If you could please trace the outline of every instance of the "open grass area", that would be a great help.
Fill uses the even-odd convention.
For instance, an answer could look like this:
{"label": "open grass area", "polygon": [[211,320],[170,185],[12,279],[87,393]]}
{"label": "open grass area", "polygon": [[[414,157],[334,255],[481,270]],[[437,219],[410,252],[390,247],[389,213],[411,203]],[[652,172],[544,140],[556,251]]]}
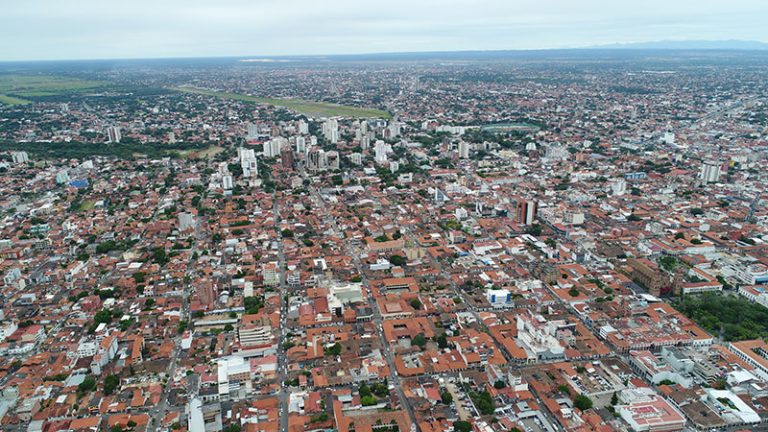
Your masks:
{"label": "open grass area", "polygon": [[189,159],[209,159],[214,157],[218,154],[225,150],[223,147],[217,146],[211,146],[207,148],[202,150],[194,150],[180,151],[179,154],[181,157]]}
{"label": "open grass area", "polygon": [[103,86],[103,82],[68,77],[41,75],[4,75],[0,74],[0,95],[4,95],[23,101],[21,98],[51,96],[88,90]]}
{"label": "open grass area", "polygon": [[79,207],[79,211],[87,211],[92,209],[95,207],[96,201],[94,200],[86,200],[81,203]]}
{"label": "open grass area", "polygon": [[175,87],[174,90],[184,92],[261,104],[267,104],[279,107],[283,107],[309,116],[324,117],[332,117],[336,116],[356,118],[390,118],[390,114],[385,111],[375,109],[355,107],[321,102],[308,101],[299,99],[283,99],[265,98],[233,93],[187,87]]}
{"label": "open grass area", "polygon": [[30,103],[30,101],[18,98],[0,94],[0,104],[13,105],[22,105]]}

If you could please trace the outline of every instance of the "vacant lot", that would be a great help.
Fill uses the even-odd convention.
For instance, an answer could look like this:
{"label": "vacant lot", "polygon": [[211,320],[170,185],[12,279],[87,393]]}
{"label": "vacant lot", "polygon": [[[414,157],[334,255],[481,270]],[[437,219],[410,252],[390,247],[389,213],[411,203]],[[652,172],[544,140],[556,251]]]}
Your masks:
{"label": "vacant lot", "polygon": [[93,89],[102,86],[102,82],[67,77],[43,75],[0,75],[0,103],[11,104],[22,104],[31,102],[25,98],[50,96],[83,91]]}
{"label": "vacant lot", "polygon": [[331,117],[336,116],[358,118],[388,118],[391,116],[385,111],[368,108],[363,108],[320,102],[309,101],[298,99],[283,99],[265,98],[233,93],[218,91],[185,87],[177,87],[173,90],[190,93],[198,94],[261,104],[267,104],[279,107],[283,107],[309,116],[324,117]]}

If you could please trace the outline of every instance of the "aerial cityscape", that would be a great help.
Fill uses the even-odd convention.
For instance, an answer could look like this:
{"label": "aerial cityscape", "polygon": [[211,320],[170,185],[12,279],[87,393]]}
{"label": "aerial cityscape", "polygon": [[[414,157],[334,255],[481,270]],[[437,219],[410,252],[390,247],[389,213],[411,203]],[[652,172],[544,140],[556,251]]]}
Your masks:
{"label": "aerial cityscape", "polygon": [[0,431],[25,432],[285,432],[373,432],[768,431],[768,45],[757,42],[700,40],[641,44],[591,43],[584,49],[487,50],[424,50],[407,52],[52,61],[0,60]]}

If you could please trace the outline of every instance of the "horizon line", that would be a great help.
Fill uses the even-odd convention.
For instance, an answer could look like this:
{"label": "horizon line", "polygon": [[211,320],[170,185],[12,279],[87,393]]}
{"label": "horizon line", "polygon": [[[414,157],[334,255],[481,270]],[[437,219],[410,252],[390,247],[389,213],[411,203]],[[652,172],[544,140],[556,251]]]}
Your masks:
{"label": "horizon line", "polygon": [[[276,58],[280,59],[303,58],[318,58],[371,56],[434,54],[465,53],[543,52],[552,51],[588,51],[592,50],[601,51],[680,51],[768,51],[768,42],[757,40],[729,39],[716,39],[710,40],[696,39],[662,40],[631,42],[615,42],[595,45],[575,47],[525,48],[495,49],[477,49],[406,51],[394,51],[342,53],[308,54],[278,54],[274,55],[258,54],[233,55],[181,56],[115,57],[70,58],[48,59],[0,60],[0,64],[71,62],[102,61],[129,61],[152,60],[192,60],[215,59],[267,59]],[[765,48],[729,48],[725,47],[705,48],[661,47],[638,47],[647,44],[676,43],[749,43],[765,45]]]}

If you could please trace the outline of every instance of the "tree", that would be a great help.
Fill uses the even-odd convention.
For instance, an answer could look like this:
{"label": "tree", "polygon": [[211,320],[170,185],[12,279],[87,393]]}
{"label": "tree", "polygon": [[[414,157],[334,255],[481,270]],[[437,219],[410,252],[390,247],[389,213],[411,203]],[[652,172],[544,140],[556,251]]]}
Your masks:
{"label": "tree", "polygon": [[455,432],[472,432],[472,424],[466,421],[463,421],[459,420],[461,421],[456,421],[453,423],[453,427]]}
{"label": "tree", "polygon": [[418,310],[422,308],[422,304],[418,298],[413,298],[409,303],[414,309]]}
{"label": "tree", "polygon": [[363,383],[359,388],[359,393],[361,397],[370,396],[372,395],[372,392],[369,386],[365,383]]}
{"label": "tree", "polygon": [[342,347],[339,343],[335,343],[335,344],[329,347],[325,348],[324,353],[327,356],[336,356],[340,355],[342,351]]}
{"label": "tree", "polygon": [[257,314],[264,305],[264,301],[263,297],[259,296],[253,296],[244,298],[244,306],[246,314]]}
{"label": "tree", "polygon": [[543,230],[541,225],[539,224],[533,224],[526,228],[526,233],[533,236],[537,237],[541,235]]}
{"label": "tree", "polygon": [[373,394],[379,397],[384,397],[388,395],[389,395],[389,390],[387,385],[382,383],[377,382],[373,384],[372,388]]}
{"label": "tree", "polygon": [[619,403],[618,394],[615,392],[614,392],[611,398],[610,404],[613,406],[617,405]]}
{"label": "tree", "polygon": [[368,395],[368,396],[361,397],[361,402],[362,406],[370,406],[375,405],[378,403],[376,398],[372,395]]}
{"label": "tree", "polygon": [[453,398],[451,394],[451,393],[446,390],[443,390],[440,395],[441,395],[441,402],[446,405],[452,404]]}
{"label": "tree", "polygon": [[398,255],[394,255],[390,256],[389,260],[392,265],[398,266],[402,266],[406,265],[407,261],[405,257]]}
{"label": "tree", "polygon": [[480,393],[470,393],[470,396],[473,402],[480,413],[484,415],[492,415],[495,411],[495,403],[492,397],[488,391],[484,391]]}
{"label": "tree", "polygon": [[283,229],[281,232],[281,236],[284,238],[290,238],[294,236],[294,234],[292,230],[288,229]]}
{"label": "tree", "polygon": [[112,319],[112,314],[110,310],[104,309],[99,310],[94,316],[94,320],[96,324],[105,323],[109,323]]}
{"label": "tree", "polygon": [[104,388],[103,390],[105,395],[109,395],[113,393],[115,389],[119,386],[120,381],[118,375],[108,375],[104,380]]}
{"label": "tree", "polygon": [[83,394],[92,391],[96,389],[96,379],[91,375],[89,375],[78,385],[77,390],[78,393]]}
{"label": "tree", "polygon": [[137,284],[146,282],[145,281],[145,274],[142,272],[135,272],[132,277]]}
{"label": "tree", "polygon": [[568,294],[572,297],[578,297],[580,293],[578,289],[574,287],[568,291]]}
{"label": "tree", "polygon": [[131,420],[130,419],[127,423],[127,425],[129,428],[133,428],[138,425],[137,424],[135,421]]}
{"label": "tree", "polygon": [[699,216],[704,214],[704,210],[700,208],[691,208],[690,211],[691,215],[695,216]]}
{"label": "tree", "polygon": [[234,330],[234,328],[232,324],[229,323],[225,325],[224,330],[226,332],[230,332]]}
{"label": "tree", "polygon": [[677,259],[671,256],[664,256],[659,259],[659,263],[663,269],[664,269],[668,271],[672,271],[677,267],[678,263]]}
{"label": "tree", "polygon": [[588,409],[592,408],[593,404],[592,400],[588,397],[586,395],[580,394],[573,399],[573,403],[575,407],[582,411],[588,410]]}
{"label": "tree", "polygon": [[327,412],[322,412],[320,413],[309,418],[310,419],[309,423],[314,423],[323,422],[327,421],[329,416]]}
{"label": "tree", "polygon": [[422,333],[417,334],[412,340],[412,345],[414,345],[418,346],[423,349],[426,345],[427,341],[425,337]]}
{"label": "tree", "polygon": [[498,380],[494,382],[494,388],[497,389],[502,389],[506,387],[506,383],[505,382],[501,380]]}
{"label": "tree", "polygon": [[152,250],[152,260],[156,263],[161,267],[168,263],[169,259],[168,255],[163,247],[157,247]]}
{"label": "tree", "polygon": [[435,338],[439,348],[444,349],[448,347],[448,343],[447,336],[445,333],[441,333],[440,335]]}

